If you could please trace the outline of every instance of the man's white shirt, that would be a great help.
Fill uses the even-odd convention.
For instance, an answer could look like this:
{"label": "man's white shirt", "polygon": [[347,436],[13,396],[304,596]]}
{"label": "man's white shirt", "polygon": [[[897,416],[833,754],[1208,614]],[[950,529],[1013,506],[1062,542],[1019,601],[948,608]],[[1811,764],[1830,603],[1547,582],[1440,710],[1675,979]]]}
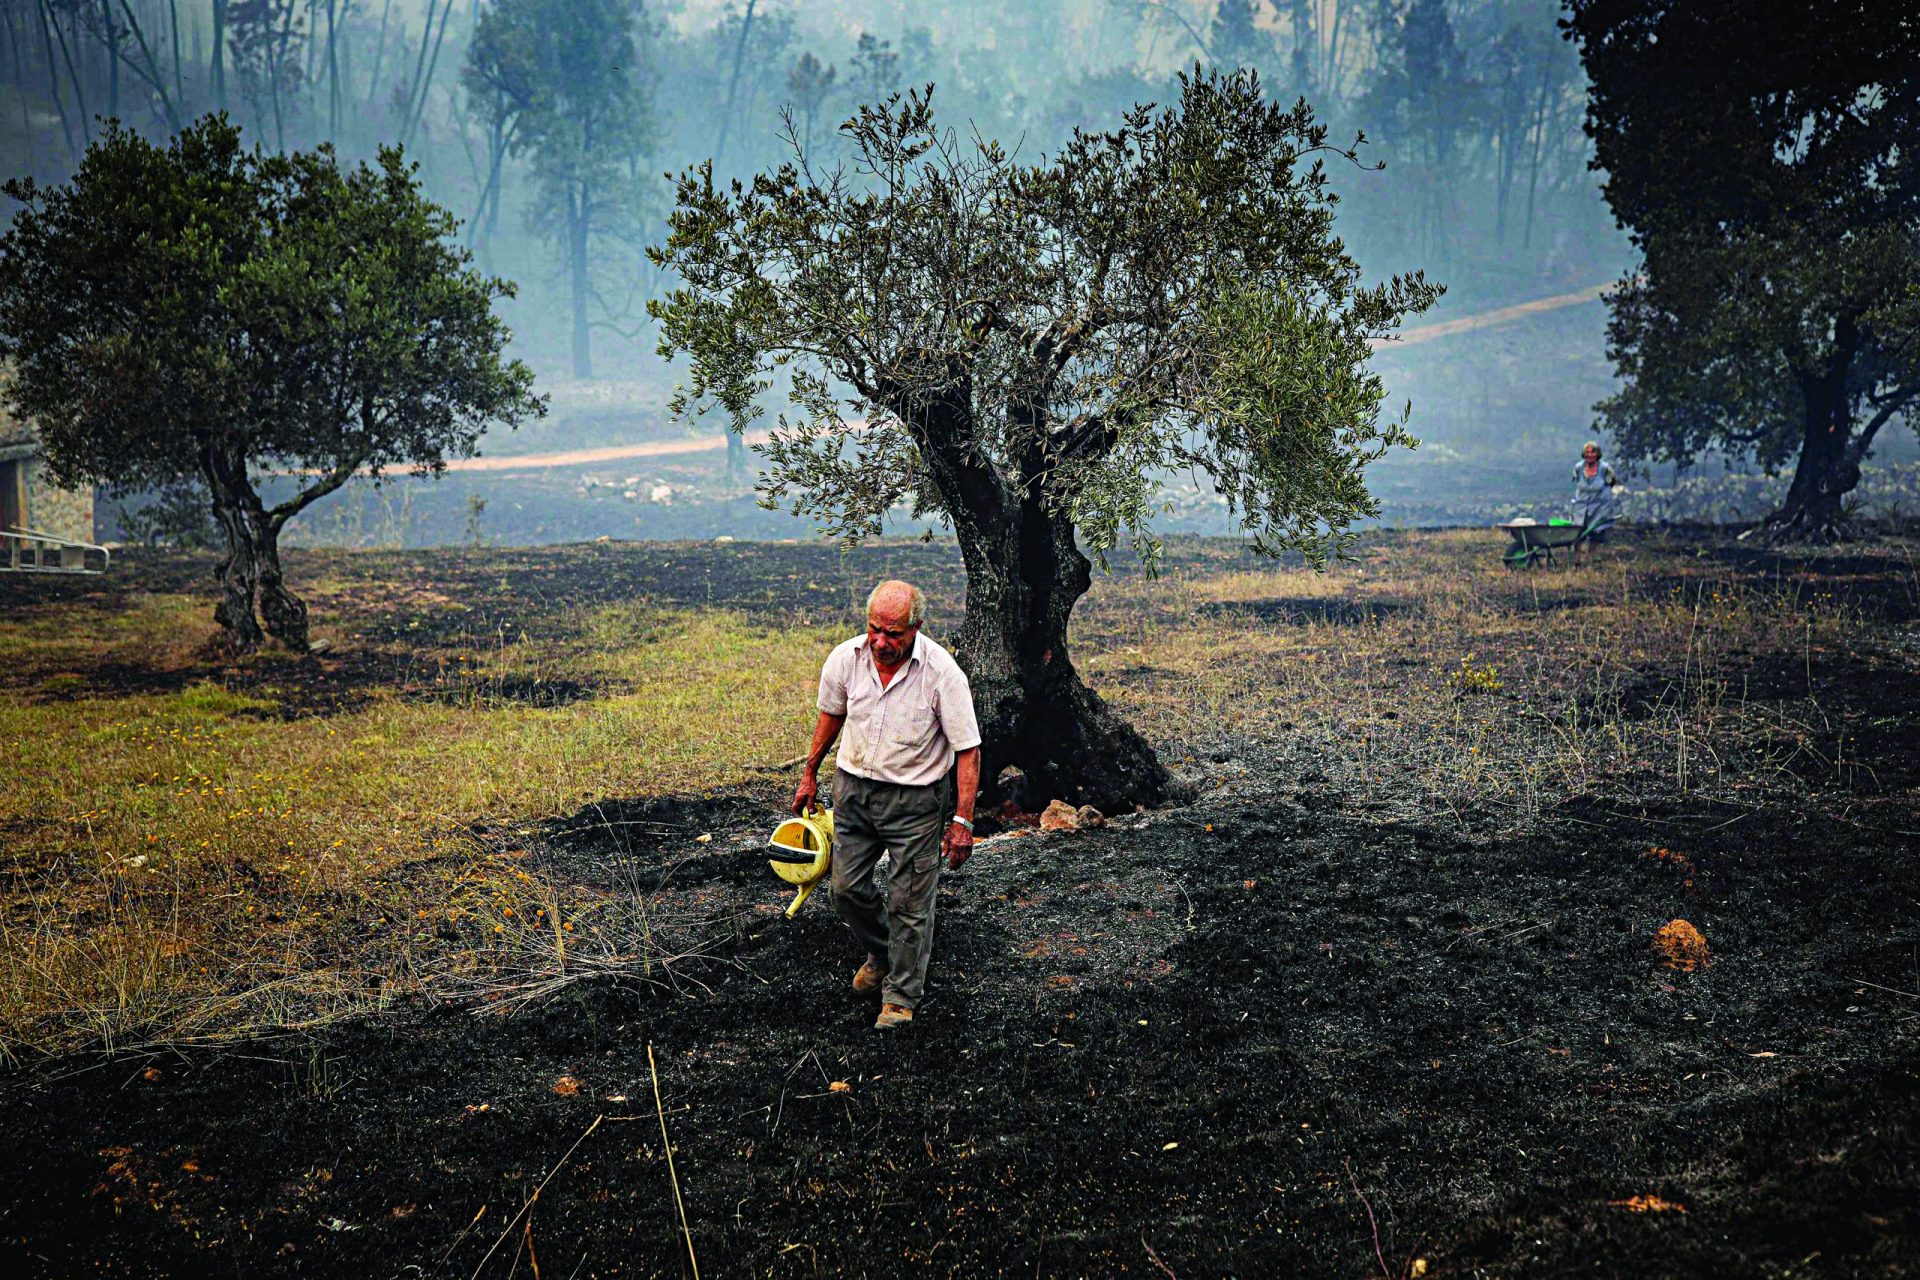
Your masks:
{"label": "man's white shirt", "polygon": [[981,738],[968,680],[950,653],[923,634],[917,635],[910,657],[883,686],[864,633],[835,647],[823,666],[817,699],[820,712],[846,716],[837,757],[838,767],[857,776],[902,785],[925,785],[939,780],[951,770],[955,753],[979,745]]}

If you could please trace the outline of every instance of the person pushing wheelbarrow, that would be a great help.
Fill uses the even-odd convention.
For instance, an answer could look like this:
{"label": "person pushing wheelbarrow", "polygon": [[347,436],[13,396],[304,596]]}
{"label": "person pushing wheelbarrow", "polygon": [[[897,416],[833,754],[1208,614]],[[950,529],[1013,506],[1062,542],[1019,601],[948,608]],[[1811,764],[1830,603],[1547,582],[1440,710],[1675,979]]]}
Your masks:
{"label": "person pushing wheelbarrow", "polygon": [[1603,461],[1598,441],[1589,440],[1583,447],[1581,462],[1575,467],[1571,513],[1573,521],[1587,529],[1583,540],[1590,545],[1603,544],[1617,518],[1619,481],[1611,465]]}

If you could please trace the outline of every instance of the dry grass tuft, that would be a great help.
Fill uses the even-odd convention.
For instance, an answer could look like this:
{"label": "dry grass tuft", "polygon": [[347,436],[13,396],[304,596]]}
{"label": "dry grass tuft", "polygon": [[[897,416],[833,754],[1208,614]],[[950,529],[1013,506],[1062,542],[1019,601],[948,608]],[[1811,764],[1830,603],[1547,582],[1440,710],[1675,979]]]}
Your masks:
{"label": "dry grass tuft", "polygon": [[[1613,547],[1573,568],[1515,573],[1504,568],[1487,530],[1402,534],[1357,562],[1319,574],[1300,568],[1101,582],[1077,619],[1075,656],[1092,681],[1202,786],[1230,780],[1231,771],[1193,766],[1239,741],[1314,748],[1326,773],[1370,792],[1372,799],[1426,817],[1520,832],[1561,807],[1595,802],[1628,779],[1669,778],[1681,796],[1710,797],[1746,808],[1795,798],[1813,781],[1847,786],[1870,778],[1848,749],[1846,727],[1821,700],[1811,676],[1817,654],[1857,648],[1871,624],[1813,573],[1763,577],[1667,544]],[[1909,552],[1890,546],[1876,552],[1896,579]],[[1754,688],[1762,673],[1794,690]]]}
{"label": "dry grass tuft", "polygon": [[[773,632],[725,611],[693,613],[620,607],[573,618],[550,646],[531,638],[451,654],[474,696],[422,700],[401,687],[380,689],[350,713],[283,720],[265,689],[238,692],[203,679],[174,694],[132,693],[0,704],[0,744],[15,763],[0,779],[9,886],[0,926],[0,1056],[87,1042],[115,1046],[271,1025],[297,1025],[384,1003],[395,994],[495,970],[574,977],[629,966],[650,942],[677,935],[600,903],[589,938],[569,949],[566,930],[483,937],[466,928],[474,867],[492,867],[501,852],[473,830],[514,830],[606,797],[687,793],[745,785],[778,744],[805,738],[821,644],[813,634]],[[123,648],[98,637],[180,617],[181,609],[140,605],[129,620],[62,631],[44,619],[0,623],[0,650],[44,654],[84,674],[122,661]],[[489,680],[547,667],[596,684],[605,695],[560,707],[527,706],[484,696]],[[675,943],[657,955],[664,964],[693,953]],[[211,638],[201,617],[190,649]],[[552,988],[524,986],[516,1001]]]}

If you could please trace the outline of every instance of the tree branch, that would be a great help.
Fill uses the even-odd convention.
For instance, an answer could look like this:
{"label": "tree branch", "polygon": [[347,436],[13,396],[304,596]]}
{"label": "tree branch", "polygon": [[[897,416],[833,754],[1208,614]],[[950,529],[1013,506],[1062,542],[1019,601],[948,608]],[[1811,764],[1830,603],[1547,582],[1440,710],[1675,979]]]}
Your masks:
{"label": "tree branch", "polygon": [[638,341],[645,333],[644,325],[636,325],[631,328],[622,327],[610,319],[589,320],[588,325],[589,330],[600,330],[613,333],[629,341]]}
{"label": "tree branch", "polygon": [[993,524],[1003,519],[1007,487],[998,467],[980,447],[972,416],[969,382],[963,376],[956,384],[956,389],[938,398],[915,397],[908,387],[882,385],[880,404],[903,424],[943,496],[951,505],[975,513],[984,523]]}
{"label": "tree branch", "polygon": [[1152,11],[1169,15],[1183,28],[1209,63],[1216,61],[1215,57],[1207,43],[1198,30],[1186,16],[1160,0],[1149,0],[1145,7]]}
{"label": "tree branch", "polygon": [[1874,415],[1860,431],[1848,448],[1847,459],[1857,465],[1864,460],[1877,433],[1889,420],[1920,396],[1920,386],[1897,392],[1878,402],[1879,406]]}
{"label": "tree branch", "polygon": [[1082,414],[1063,427],[1059,450],[1062,460],[1091,461],[1105,455],[1118,442],[1120,425],[1110,412]]}
{"label": "tree branch", "polygon": [[273,529],[277,533],[289,520],[314,502],[336,491],[354,475],[363,461],[364,457],[357,459],[343,460],[311,486],[301,490],[288,500],[273,507],[266,513]]}
{"label": "tree branch", "polygon": [[118,58],[152,87],[161,99],[170,127],[177,132],[181,129],[182,123],[171,97],[167,92],[156,64],[141,27],[125,0],[119,1],[142,53],[150,67],[145,70],[121,52],[116,41],[108,41],[110,55]]}

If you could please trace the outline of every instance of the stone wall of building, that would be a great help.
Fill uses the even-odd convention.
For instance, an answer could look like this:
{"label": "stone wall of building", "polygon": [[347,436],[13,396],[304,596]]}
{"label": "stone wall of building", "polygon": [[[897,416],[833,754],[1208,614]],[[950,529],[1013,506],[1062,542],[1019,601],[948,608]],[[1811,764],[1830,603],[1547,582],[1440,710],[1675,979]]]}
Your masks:
{"label": "stone wall of building", "polygon": [[58,488],[50,482],[44,462],[37,452],[26,449],[37,441],[32,428],[0,409],[0,459],[24,466],[24,528],[75,541],[92,542],[95,538],[94,492],[90,485],[74,490]]}
{"label": "stone wall of building", "polygon": [[94,492],[90,485],[77,490],[56,488],[48,481],[44,462],[35,458],[27,469],[27,526],[35,531],[74,541],[91,542],[95,540]]}

